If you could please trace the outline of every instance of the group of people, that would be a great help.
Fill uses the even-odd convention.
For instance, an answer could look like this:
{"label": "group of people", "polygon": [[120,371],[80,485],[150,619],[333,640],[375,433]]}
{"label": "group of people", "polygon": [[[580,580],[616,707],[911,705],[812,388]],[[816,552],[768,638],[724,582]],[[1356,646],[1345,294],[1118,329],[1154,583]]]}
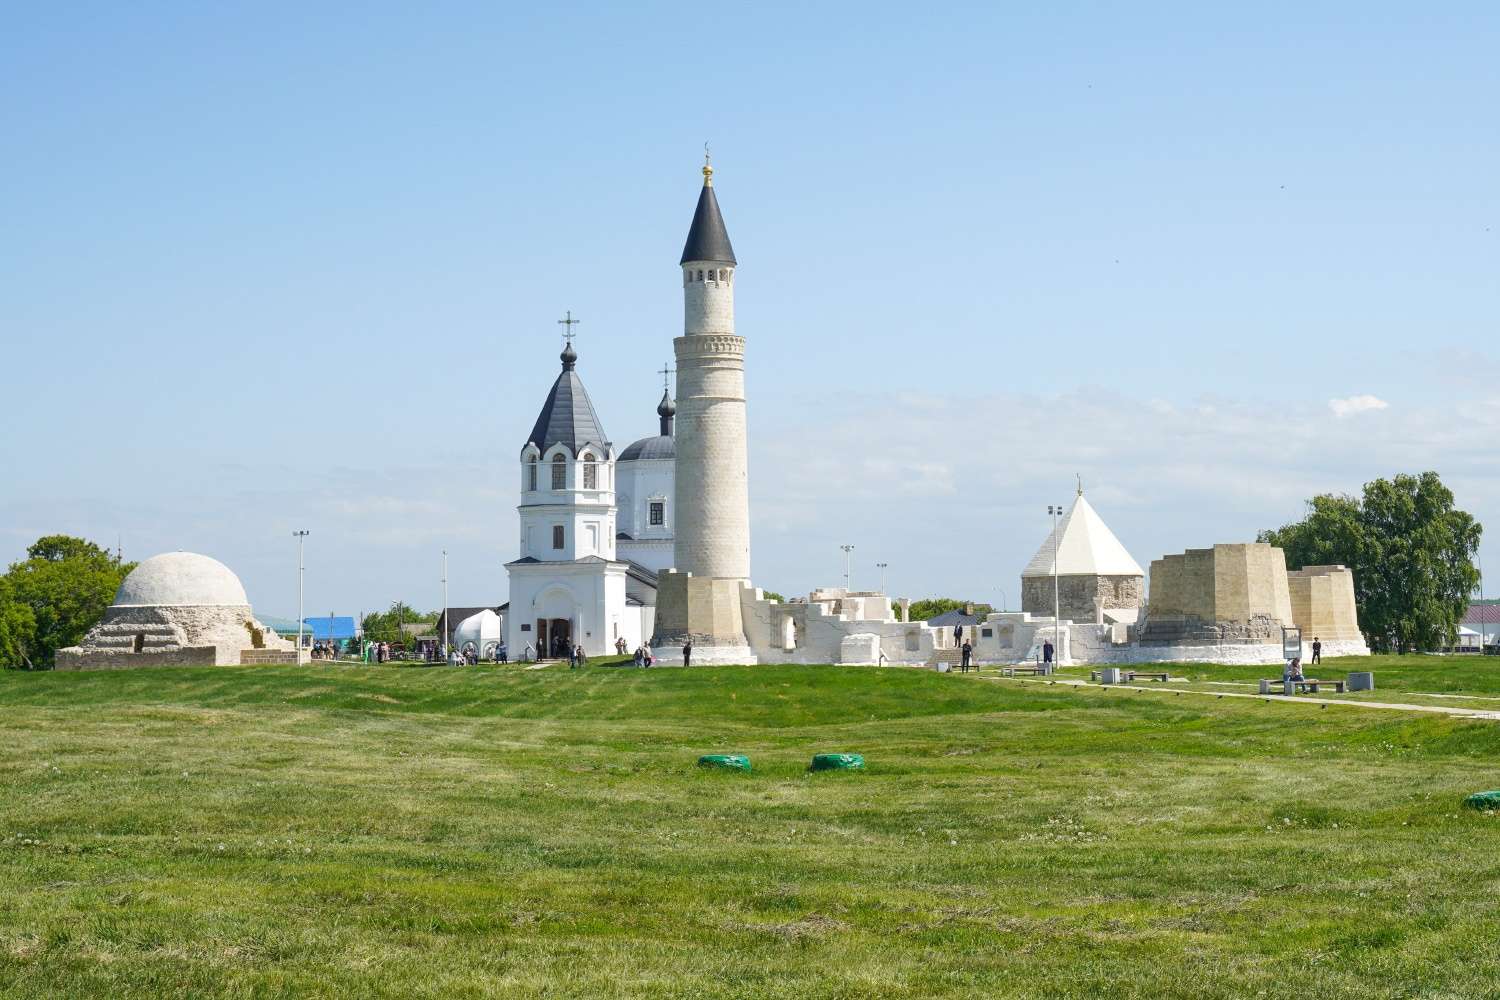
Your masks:
{"label": "group of people", "polygon": [[311,658],[316,660],[321,659],[335,659],[339,653],[337,643],[332,640],[318,640],[311,645]]}

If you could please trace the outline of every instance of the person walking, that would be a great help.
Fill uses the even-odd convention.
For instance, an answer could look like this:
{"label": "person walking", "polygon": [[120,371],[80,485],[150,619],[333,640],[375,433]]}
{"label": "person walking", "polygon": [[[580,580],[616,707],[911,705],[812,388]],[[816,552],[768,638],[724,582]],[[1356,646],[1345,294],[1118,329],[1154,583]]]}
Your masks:
{"label": "person walking", "polygon": [[643,646],[637,646],[634,652],[633,662],[635,667],[642,667],[644,664],[644,650]]}
{"label": "person walking", "polygon": [[523,653],[523,661],[528,663],[532,661],[534,653],[533,646],[528,642],[524,648]]}
{"label": "person walking", "polygon": [[654,655],[649,643],[643,644],[644,664],[646,667],[650,667],[654,665]]}
{"label": "person walking", "polygon": [[1054,647],[1050,638],[1044,641],[1042,649],[1044,666],[1050,669],[1053,662],[1054,654]]}
{"label": "person walking", "polygon": [[1321,664],[1321,653],[1322,647],[1320,639],[1315,636],[1312,645],[1312,651],[1311,664]]}
{"label": "person walking", "polygon": [[965,673],[969,672],[972,658],[972,644],[966,640],[961,647],[961,672]]}
{"label": "person walking", "polygon": [[682,648],[683,666],[687,667],[691,665],[692,647],[692,642],[690,638],[685,641]]}
{"label": "person walking", "polygon": [[587,656],[586,652],[582,646],[579,645],[573,650],[575,667],[582,668],[587,666]]}

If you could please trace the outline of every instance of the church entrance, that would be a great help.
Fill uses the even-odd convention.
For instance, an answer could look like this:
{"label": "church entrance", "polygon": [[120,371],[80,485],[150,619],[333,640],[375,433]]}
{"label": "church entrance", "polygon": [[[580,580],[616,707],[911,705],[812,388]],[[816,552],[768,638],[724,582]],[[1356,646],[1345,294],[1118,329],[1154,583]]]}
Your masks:
{"label": "church entrance", "polygon": [[571,620],[559,618],[553,619],[538,618],[536,624],[538,648],[538,659],[546,658],[551,659],[567,657],[572,647]]}

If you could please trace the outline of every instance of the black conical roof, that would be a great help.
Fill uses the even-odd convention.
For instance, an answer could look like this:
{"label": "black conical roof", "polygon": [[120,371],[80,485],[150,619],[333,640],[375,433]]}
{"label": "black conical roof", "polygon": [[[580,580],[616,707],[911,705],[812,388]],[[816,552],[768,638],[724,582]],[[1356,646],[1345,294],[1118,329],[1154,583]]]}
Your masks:
{"label": "black conical roof", "polygon": [[563,369],[554,383],[528,439],[528,444],[534,445],[543,453],[558,443],[566,445],[576,457],[586,445],[592,445],[603,451],[608,449],[609,443],[590,398],[575,370],[576,352],[569,343],[562,356]]}
{"label": "black conical roof", "polygon": [[691,261],[703,261],[735,265],[737,263],[711,182],[704,184],[679,264]]}

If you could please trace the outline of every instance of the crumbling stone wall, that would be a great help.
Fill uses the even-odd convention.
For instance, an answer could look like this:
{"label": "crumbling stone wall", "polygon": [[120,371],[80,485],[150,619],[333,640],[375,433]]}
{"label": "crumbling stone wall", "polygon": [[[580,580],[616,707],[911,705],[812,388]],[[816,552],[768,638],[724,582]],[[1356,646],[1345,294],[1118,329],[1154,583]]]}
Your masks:
{"label": "crumbling stone wall", "polygon": [[[1140,608],[1144,602],[1144,579],[1140,576],[1061,575],[1056,579],[1061,619],[1084,623],[1095,623],[1101,610]],[[1049,577],[1024,577],[1022,581],[1022,611],[1034,615],[1051,617],[1054,610],[1053,578]]]}

